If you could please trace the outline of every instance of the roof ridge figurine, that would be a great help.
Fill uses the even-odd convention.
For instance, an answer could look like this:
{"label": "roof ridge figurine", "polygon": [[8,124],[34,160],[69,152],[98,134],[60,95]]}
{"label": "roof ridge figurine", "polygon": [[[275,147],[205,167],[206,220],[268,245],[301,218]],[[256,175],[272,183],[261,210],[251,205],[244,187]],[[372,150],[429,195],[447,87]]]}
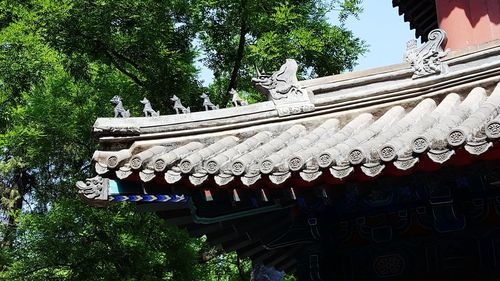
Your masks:
{"label": "roof ridge figurine", "polygon": [[144,108],[143,110],[145,117],[151,116],[152,117],[157,117],[160,115],[160,111],[154,111],[149,100],[148,99],[144,97],[143,100],[139,101],[143,104],[144,104]]}
{"label": "roof ridge figurine", "polygon": [[302,87],[299,83],[296,75],[298,70],[298,63],[293,59],[286,59],[286,63],[281,66],[279,70],[273,73],[272,75],[262,74],[257,70],[257,77],[252,78],[252,81],[258,90],[262,93],[267,95],[269,99],[273,101],[276,107],[279,116],[284,116],[314,111],[315,109],[313,102],[311,100],[312,93],[310,93]]}
{"label": "roof ridge figurine", "polygon": [[199,97],[203,99],[203,106],[205,107],[205,111],[212,110],[220,109],[218,105],[214,105],[210,100],[209,96],[205,93],[204,93]]}
{"label": "roof ridge figurine", "polygon": [[444,51],[443,48],[447,41],[446,31],[440,29],[433,29],[428,36],[428,41],[419,47],[418,48],[416,39],[409,40],[406,45],[406,49],[404,57],[405,61],[409,63],[414,72],[412,78],[415,79],[435,74],[445,73],[447,69],[447,65],[440,60],[448,54],[449,50]]}
{"label": "roof ridge figurine", "polygon": [[110,101],[111,103],[115,105],[114,112],[114,117],[116,118],[119,116],[126,118],[130,117],[130,112],[129,110],[125,110],[122,103],[121,97],[117,95],[115,95]]}
{"label": "roof ridge figurine", "polygon": [[190,113],[190,109],[188,106],[187,108],[182,105],[180,98],[179,99],[176,95],[172,95],[174,96],[169,99],[174,102],[173,108],[175,109],[176,113],[177,114],[181,114],[179,113],[185,114]]}
{"label": "roof ridge figurine", "polygon": [[232,97],[232,99],[231,101],[234,107],[243,106],[249,105],[248,104],[248,102],[242,99],[239,95],[238,91],[237,91],[233,88],[230,89],[229,93]]}

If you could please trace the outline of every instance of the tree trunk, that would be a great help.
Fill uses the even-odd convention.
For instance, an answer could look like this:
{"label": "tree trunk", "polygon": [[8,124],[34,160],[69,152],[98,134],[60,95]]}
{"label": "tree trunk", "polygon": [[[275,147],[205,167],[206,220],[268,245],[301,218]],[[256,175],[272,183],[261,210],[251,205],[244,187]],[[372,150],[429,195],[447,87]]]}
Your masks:
{"label": "tree trunk", "polygon": [[223,97],[222,103],[225,107],[229,101],[230,96],[229,92],[233,89],[236,89],[237,85],[237,79],[239,71],[241,67],[241,63],[244,55],[244,51],[246,42],[247,26],[247,21],[245,11],[246,0],[242,0],[240,4],[241,6],[241,18],[240,27],[239,42],[233,67],[230,79],[226,93]]}
{"label": "tree trunk", "polygon": [[275,269],[271,267],[267,267],[261,264],[253,264],[250,281],[283,281],[284,279],[284,273]]}
{"label": "tree trunk", "polygon": [[7,228],[4,234],[3,238],[0,242],[2,247],[10,247],[15,239],[15,234],[17,230],[17,226],[16,217],[22,210],[23,204],[23,198],[25,194],[27,194],[29,188],[31,184],[30,183],[31,180],[29,174],[23,169],[15,169],[13,173],[11,190],[17,190],[18,195],[11,198],[12,193],[6,194],[4,195],[8,197],[7,200],[12,202],[6,202],[8,206],[4,206],[5,210],[3,211],[7,211]]}

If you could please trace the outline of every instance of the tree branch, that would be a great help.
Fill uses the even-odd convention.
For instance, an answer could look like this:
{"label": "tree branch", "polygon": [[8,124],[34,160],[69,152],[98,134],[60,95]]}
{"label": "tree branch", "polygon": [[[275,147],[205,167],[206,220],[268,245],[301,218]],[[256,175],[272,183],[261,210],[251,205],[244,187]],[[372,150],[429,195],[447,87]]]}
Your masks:
{"label": "tree branch", "polygon": [[127,76],[131,79],[137,84],[142,87],[146,86],[145,82],[141,80],[135,75],[130,72],[118,62],[116,58],[123,60],[127,63],[133,66],[136,70],[141,71],[140,67],[133,61],[129,58],[121,54],[112,48],[108,46],[100,40],[89,36],[81,32],[79,34],[84,38],[95,43],[97,47],[97,49],[102,50],[105,56],[109,58],[111,62],[111,64],[115,66],[118,70]]}
{"label": "tree branch", "polygon": [[111,54],[109,50],[106,49],[104,52],[106,56],[110,59],[111,63],[121,72],[127,76],[131,79],[137,84],[142,87],[145,87],[146,85],[143,81],[138,78],[138,77],[131,73],[127,70],[121,65],[116,61],[115,57]]}
{"label": "tree branch", "polygon": [[113,55],[114,56],[122,60],[123,60],[134,67],[136,69],[139,71],[143,71],[143,70],[139,65],[129,58],[118,52],[114,49],[106,47],[106,49],[110,51]]}

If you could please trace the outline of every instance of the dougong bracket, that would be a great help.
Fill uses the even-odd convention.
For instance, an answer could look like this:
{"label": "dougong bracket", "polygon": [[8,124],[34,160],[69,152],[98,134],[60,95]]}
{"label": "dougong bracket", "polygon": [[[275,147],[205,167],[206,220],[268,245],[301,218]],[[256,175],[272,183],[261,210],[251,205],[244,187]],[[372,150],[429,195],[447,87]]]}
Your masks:
{"label": "dougong bracket", "polygon": [[447,69],[447,65],[442,62],[442,58],[446,56],[448,52],[443,50],[443,48],[446,43],[447,39],[445,31],[440,29],[435,29],[430,32],[428,36],[429,41],[417,48],[417,41],[414,39],[407,42],[407,44],[404,59],[409,63],[414,72],[412,78],[415,79],[441,73],[445,73]]}
{"label": "dougong bracket", "polygon": [[306,90],[301,87],[296,76],[298,66],[295,60],[291,59],[287,59],[284,65],[276,72],[274,72],[271,76],[257,72],[257,77],[252,79],[252,81],[260,92],[267,95],[275,104],[279,116],[283,116],[313,111],[315,109],[314,105],[311,101],[309,94]]}

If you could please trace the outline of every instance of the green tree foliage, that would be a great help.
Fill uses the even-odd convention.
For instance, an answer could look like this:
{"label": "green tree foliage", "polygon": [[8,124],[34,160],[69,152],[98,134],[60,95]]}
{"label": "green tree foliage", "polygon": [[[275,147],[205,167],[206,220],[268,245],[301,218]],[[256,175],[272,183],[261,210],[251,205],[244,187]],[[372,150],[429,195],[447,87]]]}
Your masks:
{"label": "green tree foliage", "polygon": [[44,29],[43,37],[49,45],[69,57],[68,68],[74,77],[87,76],[88,59],[112,66],[131,80],[140,88],[138,95],[145,95],[156,105],[165,109],[171,102],[166,98],[175,94],[182,97],[189,103],[194,103],[193,94],[200,92],[196,77],[196,69],[193,64],[196,53],[191,45],[197,29],[191,22],[194,13],[192,1],[186,0],[162,1],[140,0],[112,0],[102,1],[80,0],[67,0],[63,1],[40,1],[40,11],[44,16],[39,19]]}
{"label": "green tree foliage", "polygon": [[[352,66],[356,58],[364,49],[364,45],[342,26],[336,27],[326,22],[325,13],[333,8],[340,8],[341,19],[358,12],[358,0],[326,2],[318,1],[280,1],[172,0],[166,1],[144,0],[0,0],[0,279],[19,280],[249,280],[250,262],[238,260],[234,253],[228,255],[220,253],[208,262],[202,263],[199,252],[206,247],[201,240],[189,240],[184,233],[166,226],[152,214],[136,213],[132,206],[117,205],[107,209],[95,209],[76,199],[75,181],[92,175],[90,157],[98,147],[90,131],[96,117],[111,116],[113,108],[109,101],[114,95],[120,95],[133,116],[142,116],[142,106],[138,101],[145,96],[163,113],[172,112],[169,97],[174,94],[182,98],[184,103],[194,109],[201,108],[200,92],[207,91],[218,94],[222,105],[227,98],[226,90],[239,79],[238,89],[247,92],[251,99],[259,100],[249,83],[255,64],[269,71],[277,69],[285,58],[292,57],[300,62],[304,77],[337,73]],[[216,75],[216,80],[205,90],[196,79],[197,38],[201,40],[201,50],[206,52],[206,64]]]}
{"label": "green tree foliage", "polygon": [[[359,0],[332,1],[302,0],[298,1],[218,0],[201,0],[201,30],[200,35],[206,55],[205,62],[206,66],[214,72],[216,83],[224,83],[226,94],[232,87],[241,90],[251,91],[250,79],[255,73],[255,66],[270,71],[278,70],[287,58],[297,59],[301,67],[303,77],[325,76],[339,73],[345,70],[352,69],[359,55],[365,51],[365,45],[341,24],[350,15],[356,15],[360,11]],[[334,25],[327,21],[327,13],[338,9],[340,25]],[[228,100],[228,96],[224,95],[222,103]],[[220,84],[218,94],[224,88]]]}
{"label": "green tree foliage", "polygon": [[167,227],[164,221],[152,214],[140,214],[131,206],[117,204],[108,209],[95,210],[78,200],[60,200],[45,215],[37,214],[27,214],[19,218],[18,234],[9,271],[0,272],[1,280],[165,280],[186,281],[199,280],[201,269],[197,264],[196,242],[184,243],[189,240],[186,233]]}

